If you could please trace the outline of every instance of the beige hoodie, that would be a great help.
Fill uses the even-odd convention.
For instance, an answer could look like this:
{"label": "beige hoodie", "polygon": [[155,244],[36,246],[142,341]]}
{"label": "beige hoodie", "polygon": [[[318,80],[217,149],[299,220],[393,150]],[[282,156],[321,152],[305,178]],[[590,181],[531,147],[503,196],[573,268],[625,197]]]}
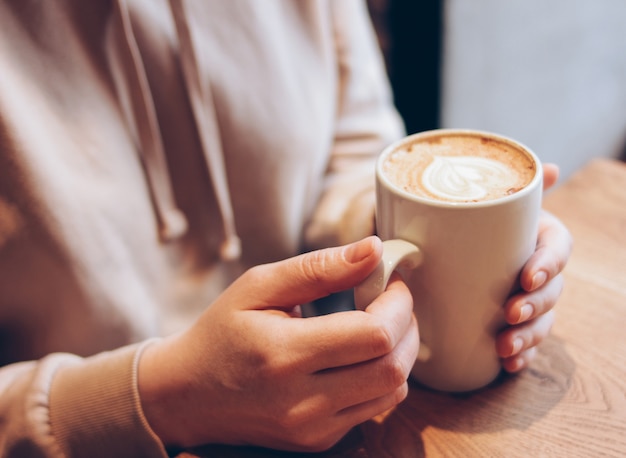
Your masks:
{"label": "beige hoodie", "polygon": [[149,339],[184,328],[242,271],[252,265],[281,259],[311,248],[348,242],[372,232],[372,160],[382,147],[402,134],[364,4],[356,0],[44,0],[1,0],[0,5],[0,365],[0,453],[4,456],[162,456],[166,453],[142,416],[135,380],[138,356]]}

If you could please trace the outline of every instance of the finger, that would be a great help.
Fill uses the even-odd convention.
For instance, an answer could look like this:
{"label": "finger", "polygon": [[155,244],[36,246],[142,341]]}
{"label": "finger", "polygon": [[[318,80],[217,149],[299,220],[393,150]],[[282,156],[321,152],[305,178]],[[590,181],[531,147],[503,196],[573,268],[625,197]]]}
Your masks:
{"label": "finger", "polygon": [[241,303],[252,309],[275,308],[291,308],[295,305],[309,302],[332,293],[349,289],[365,279],[374,269],[380,260],[382,253],[382,243],[378,237],[372,236],[349,245],[315,251],[281,261],[252,268],[236,281],[237,287],[232,289],[245,300]]}
{"label": "finger", "polygon": [[531,362],[535,359],[537,351],[536,347],[532,347],[524,351],[513,357],[502,359],[502,366],[504,370],[510,373],[518,372],[529,366]]}
{"label": "finger", "polygon": [[292,435],[289,440],[273,441],[268,445],[275,449],[278,443],[280,449],[296,452],[321,452],[330,448],[338,442],[355,426],[368,420],[392,408],[404,400],[408,394],[408,384],[405,383],[391,393],[379,398],[368,401],[356,406],[352,406],[329,416],[322,416],[321,420],[308,425],[304,428],[300,428],[295,439]]}
{"label": "finger", "polygon": [[518,294],[510,298],[505,305],[505,318],[508,323],[513,325],[522,323],[533,319],[545,313],[553,308],[557,301],[563,289],[563,276],[559,274],[542,287],[531,292]]}
{"label": "finger", "polygon": [[414,316],[406,333],[392,352],[384,356],[358,364],[336,368],[318,373],[313,376],[318,390],[325,393],[334,393],[329,397],[335,405],[342,409],[368,401],[394,392],[408,380],[412,368],[416,360],[419,347],[419,338],[416,321]]}
{"label": "finger", "polygon": [[555,164],[550,163],[546,163],[542,165],[543,169],[543,189],[546,190],[550,188],[555,185],[558,180],[559,176],[559,167]]}
{"label": "finger", "polygon": [[289,445],[288,449],[304,451],[318,451],[330,447],[355,425],[389,409],[406,398],[408,391],[407,379],[417,355],[419,340],[416,321],[413,316],[410,330],[394,350],[393,354],[365,363],[316,373],[309,377],[305,387],[301,387],[302,392],[319,393],[309,398],[309,402],[299,404],[299,409],[306,412],[306,417],[323,419],[323,423],[316,425],[311,423],[298,437],[298,445]]}
{"label": "finger", "polygon": [[539,344],[549,334],[554,322],[554,310],[549,311],[533,320],[520,325],[513,326],[506,329],[499,334],[496,339],[496,346],[498,354],[502,358],[510,358],[518,355],[522,352]]}
{"label": "finger", "polygon": [[565,266],[572,250],[572,238],[567,228],[563,225],[559,219],[555,217],[547,211],[543,211],[541,216],[540,223],[537,246],[535,251],[523,268],[520,278],[521,287],[527,291],[534,291],[559,274]]}
{"label": "finger", "polygon": [[337,414],[338,418],[347,424],[356,425],[364,422],[376,416],[385,412],[399,404],[406,399],[408,392],[408,383],[405,382],[393,392],[375,399],[345,409]]}
{"label": "finger", "polygon": [[301,354],[307,368],[312,372],[331,368],[347,366],[374,359],[391,353],[412,327],[416,328],[413,313],[412,297],[407,287],[398,275],[394,273],[386,290],[364,311],[351,311],[303,319],[298,324],[298,337],[291,348]]}

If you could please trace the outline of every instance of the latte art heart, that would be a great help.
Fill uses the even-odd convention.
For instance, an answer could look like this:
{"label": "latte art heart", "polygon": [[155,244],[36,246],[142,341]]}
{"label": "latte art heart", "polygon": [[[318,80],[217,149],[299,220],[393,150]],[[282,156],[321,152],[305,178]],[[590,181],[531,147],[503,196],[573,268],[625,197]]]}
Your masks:
{"label": "latte art heart", "polygon": [[511,171],[501,163],[487,158],[469,156],[449,157],[435,156],[429,166],[422,173],[422,183],[425,189],[435,196],[444,199],[463,201],[483,199],[490,190],[502,183],[510,182],[514,177]]}

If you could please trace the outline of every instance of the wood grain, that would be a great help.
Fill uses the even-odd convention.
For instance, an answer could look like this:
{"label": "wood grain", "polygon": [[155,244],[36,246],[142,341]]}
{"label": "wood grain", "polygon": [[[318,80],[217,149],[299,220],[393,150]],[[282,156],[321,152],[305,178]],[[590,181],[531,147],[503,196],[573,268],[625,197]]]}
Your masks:
{"label": "wood grain", "polygon": [[[552,334],[540,347],[538,356],[529,369],[516,376],[504,375],[491,386],[473,394],[455,395],[434,392],[412,385],[408,399],[395,409],[357,427],[333,449],[314,456],[361,458],[408,457],[626,457],[626,165],[617,161],[603,159],[592,161],[563,185],[547,195],[544,207],[562,219],[574,236],[575,248],[565,271],[565,288],[557,309],[557,320]],[[299,455],[246,447],[209,446],[179,455],[183,457],[278,457]]]}

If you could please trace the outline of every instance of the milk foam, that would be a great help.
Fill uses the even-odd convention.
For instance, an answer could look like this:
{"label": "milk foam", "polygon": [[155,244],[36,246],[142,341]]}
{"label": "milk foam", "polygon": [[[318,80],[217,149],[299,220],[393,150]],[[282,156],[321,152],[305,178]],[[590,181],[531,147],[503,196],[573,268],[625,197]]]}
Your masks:
{"label": "milk foam", "polygon": [[515,177],[511,170],[501,163],[491,159],[481,157],[469,156],[450,157],[434,156],[432,162],[424,171],[422,175],[422,186],[434,196],[442,199],[459,201],[478,200],[485,198],[491,189],[497,188],[500,183],[513,181]]}
{"label": "milk foam", "polygon": [[531,182],[537,170],[534,160],[519,147],[480,136],[459,134],[450,136],[442,136],[402,145],[387,156],[382,167],[385,175],[395,186],[413,195],[449,202],[480,202],[500,198],[514,193],[522,189]]}

